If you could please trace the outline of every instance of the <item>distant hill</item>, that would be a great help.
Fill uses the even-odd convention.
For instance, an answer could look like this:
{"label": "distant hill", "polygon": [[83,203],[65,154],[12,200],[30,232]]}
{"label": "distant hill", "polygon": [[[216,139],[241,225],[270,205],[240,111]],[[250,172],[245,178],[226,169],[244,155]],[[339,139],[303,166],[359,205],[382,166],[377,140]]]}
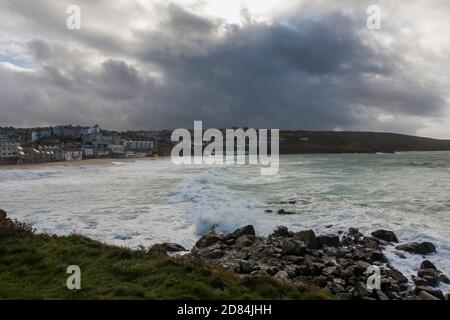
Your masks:
{"label": "distant hill", "polygon": [[389,153],[405,151],[450,151],[450,140],[442,140],[390,133],[362,132],[343,132],[321,131],[280,131],[280,154],[287,154],[327,153]]}

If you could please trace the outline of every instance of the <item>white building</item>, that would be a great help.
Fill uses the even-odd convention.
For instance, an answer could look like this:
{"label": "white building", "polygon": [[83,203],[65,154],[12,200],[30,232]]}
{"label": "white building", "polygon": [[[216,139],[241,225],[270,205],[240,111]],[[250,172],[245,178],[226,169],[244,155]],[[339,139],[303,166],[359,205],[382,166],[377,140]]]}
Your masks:
{"label": "white building", "polygon": [[81,150],[77,149],[73,149],[68,150],[65,150],[64,153],[64,159],[67,161],[77,161],[82,160],[82,154]]}
{"label": "white building", "polygon": [[112,145],[108,145],[107,149],[111,151],[111,153],[116,154],[123,154],[125,151],[125,147],[123,145],[119,145],[111,144]]}
{"label": "white building", "polygon": [[135,150],[144,151],[148,152],[153,150],[154,145],[153,141],[149,140],[130,140],[126,142],[126,147],[131,150]]}
{"label": "white building", "polygon": [[50,130],[34,130],[36,131],[32,131],[31,139],[33,143],[34,142],[38,140],[38,139],[47,138],[51,137],[52,131]]}
{"label": "white building", "polygon": [[83,158],[93,158],[94,156],[94,146],[89,146],[84,145],[86,146],[82,146],[82,152]]}
{"label": "white building", "polygon": [[13,142],[12,140],[6,139],[5,139],[0,140],[0,160],[12,160],[18,157],[18,147],[17,143]]}

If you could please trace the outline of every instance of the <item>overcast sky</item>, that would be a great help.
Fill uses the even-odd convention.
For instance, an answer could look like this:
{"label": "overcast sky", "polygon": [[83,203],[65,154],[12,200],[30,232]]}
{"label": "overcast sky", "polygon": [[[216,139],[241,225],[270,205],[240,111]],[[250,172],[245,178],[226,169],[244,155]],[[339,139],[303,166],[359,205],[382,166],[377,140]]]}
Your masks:
{"label": "overcast sky", "polygon": [[[0,126],[40,126],[72,123],[90,125],[97,124],[108,129],[170,129],[193,126],[193,120],[203,120],[206,127],[222,127],[240,126],[289,129],[387,131],[450,139],[450,1],[443,0],[401,1],[366,1],[192,0],[173,1],[87,0],[0,0]],[[66,26],[66,9],[71,3],[81,7],[81,30],[69,30]],[[383,21],[380,30],[369,30],[366,25],[368,5],[379,5]]]}

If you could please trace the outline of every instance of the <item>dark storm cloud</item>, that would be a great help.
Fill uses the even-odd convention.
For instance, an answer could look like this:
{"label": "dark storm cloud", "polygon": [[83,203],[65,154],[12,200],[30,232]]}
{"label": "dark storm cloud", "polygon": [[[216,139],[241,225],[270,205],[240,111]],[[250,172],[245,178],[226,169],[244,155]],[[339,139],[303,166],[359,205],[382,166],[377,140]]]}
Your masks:
{"label": "dark storm cloud", "polygon": [[[207,126],[218,127],[242,126],[280,128],[384,130],[412,133],[420,127],[420,122],[399,120],[386,123],[383,118],[436,117],[444,113],[446,106],[445,98],[432,82],[422,82],[418,75],[410,72],[402,53],[383,49],[365,28],[365,22],[361,17],[337,12],[323,12],[313,17],[306,11],[279,17],[271,23],[251,23],[240,26],[227,23],[220,19],[197,15],[180,6],[172,4],[158,9],[159,27],[150,31],[132,30],[133,38],[119,41],[113,35],[97,29],[86,29],[71,39],[76,45],[71,49],[49,40],[42,35],[30,41],[28,46],[38,70],[31,72],[19,72],[0,67],[0,79],[8,81],[1,89],[0,125],[29,123],[50,124],[73,122],[96,123],[113,128],[164,128],[191,127],[194,120],[203,120]],[[36,17],[37,24],[52,25],[57,18],[46,20],[41,11],[28,8],[25,15]],[[102,62],[88,63],[90,50],[103,57]],[[19,11],[21,1],[9,6],[9,10]]]}

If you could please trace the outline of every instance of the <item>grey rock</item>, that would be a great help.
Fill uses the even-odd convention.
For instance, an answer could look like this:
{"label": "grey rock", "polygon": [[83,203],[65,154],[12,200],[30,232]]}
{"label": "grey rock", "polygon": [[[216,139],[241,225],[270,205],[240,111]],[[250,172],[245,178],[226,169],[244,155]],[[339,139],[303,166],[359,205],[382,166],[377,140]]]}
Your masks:
{"label": "grey rock", "polygon": [[300,256],[290,255],[286,255],[288,256],[283,256],[283,260],[297,264],[301,264],[304,260],[304,258]]}
{"label": "grey rock", "polygon": [[290,235],[287,227],[283,226],[279,226],[274,232],[274,236],[279,237],[286,237]]}
{"label": "grey rock", "polygon": [[0,210],[0,221],[6,219],[7,215],[5,211],[1,209]]}
{"label": "grey rock", "polygon": [[253,264],[250,262],[246,260],[240,260],[239,262],[240,272],[244,274],[247,274],[251,272],[252,270]]}
{"label": "grey rock", "polygon": [[417,243],[419,242],[413,242],[405,244],[397,246],[396,245],[396,249],[399,250],[405,251],[416,254],[420,254],[425,255],[427,254],[436,252],[436,249],[433,243],[427,242]]}
{"label": "grey rock", "polygon": [[446,275],[442,274],[440,274],[439,277],[439,281],[446,284],[450,284],[450,280]]}
{"label": "grey rock", "polygon": [[221,241],[223,240],[214,232],[211,232],[207,234],[199,239],[196,244],[195,247],[200,248],[198,249],[206,248],[212,245]]}
{"label": "grey rock", "polygon": [[163,243],[158,246],[160,247],[166,251],[169,252],[181,252],[186,251],[188,250],[181,245],[174,243]]}
{"label": "grey rock", "polygon": [[355,292],[357,296],[357,297],[362,298],[367,297],[371,295],[366,286],[366,285],[360,282],[356,285],[355,290]]}
{"label": "grey rock", "polygon": [[341,245],[340,241],[339,236],[332,234],[328,234],[326,235],[322,235],[317,237],[317,239],[319,242],[320,246],[325,247],[338,247]]}
{"label": "grey rock", "polygon": [[382,301],[391,300],[385,295],[387,294],[382,293],[384,292],[380,290],[375,290],[375,292],[379,300],[384,300]]}
{"label": "grey rock", "polygon": [[339,300],[348,301],[353,299],[353,297],[352,293],[341,293],[336,295]]}
{"label": "grey rock", "polygon": [[421,291],[418,296],[417,296],[419,300],[441,300],[436,297],[425,291]]}
{"label": "grey rock", "polygon": [[327,267],[322,270],[322,274],[326,276],[330,276],[337,273],[337,267],[335,266],[331,266],[333,267]]}
{"label": "grey rock", "polygon": [[306,230],[296,233],[294,233],[294,239],[297,240],[301,241],[305,244],[308,249],[318,249],[319,247],[319,242],[313,230]]}
{"label": "grey rock", "polygon": [[283,240],[282,245],[282,251],[283,255],[291,255],[302,256],[306,254],[306,248],[303,244],[302,242],[297,241],[293,239],[286,239],[288,240]]}
{"label": "grey rock", "polygon": [[277,266],[273,266],[271,267],[270,267],[266,269],[266,273],[273,276],[274,275],[279,271],[279,268]]}
{"label": "grey rock", "polygon": [[444,300],[445,298],[445,297],[441,290],[437,290],[426,287],[418,286],[417,285],[414,289],[414,293],[417,297],[420,293],[420,292],[424,291],[440,300]]}
{"label": "grey rock", "polygon": [[371,261],[375,261],[386,262],[388,261],[387,257],[385,256],[381,250],[372,250],[374,251],[370,251],[370,256],[369,256]]}
{"label": "grey rock", "polygon": [[400,283],[406,283],[408,282],[408,278],[404,276],[401,272],[393,268],[391,268],[390,270],[389,268],[388,274],[396,281]]}
{"label": "grey rock", "polygon": [[206,253],[201,255],[205,257],[205,258],[215,260],[213,259],[218,259],[222,258],[225,254],[226,253],[222,250],[218,249],[213,249],[215,250],[204,252]]}
{"label": "grey rock", "polygon": [[290,212],[283,209],[281,209],[276,212],[280,215],[292,215],[296,213],[294,212]]}
{"label": "grey rock", "polygon": [[379,230],[372,232],[371,235],[376,238],[379,239],[389,242],[398,242],[398,240],[394,232],[386,230]]}
{"label": "grey rock", "polygon": [[437,277],[426,276],[422,278],[426,281],[426,282],[428,286],[433,287],[438,287],[439,285],[439,278]]}
{"label": "grey rock", "polygon": [[255,236],[255,230],[253,226],[251,225],[247,225],[247,226],[237,229],[231,234],[233,238],[237,239],[238,238],[246,235]]}
{"label": "grey rock", "polygon": [[420,270],[427,269],[432,269],[437,270],[437,269],[433,263],[432,264],[429,260],[425,260],[421,263],[420,268]]}
{"label": "grey rock", "polygon": [[281,282],[288,282],[290,278],[287,272],[285,271],[279,271],[272,277],[275,279]]}
{"label": "grey rock", "polygon": [[413,280],[416,286],[426,286],[427,284],[427,282],[422,278],[418,277],[414,277]]}
{"label": "grey rock", "polygon": [[254,238],[251,236],[246,235],[239,237],[236,241],[236,246],[241,247],[249,247],[253,245],[254,243]]}
{"label": "grey rock", "polygon": [[284,270],[288,274],[289,278],[293,278],[297,276],[298,272],[298,270],[297,272],[298,267],[292,266],[286,266]]}

